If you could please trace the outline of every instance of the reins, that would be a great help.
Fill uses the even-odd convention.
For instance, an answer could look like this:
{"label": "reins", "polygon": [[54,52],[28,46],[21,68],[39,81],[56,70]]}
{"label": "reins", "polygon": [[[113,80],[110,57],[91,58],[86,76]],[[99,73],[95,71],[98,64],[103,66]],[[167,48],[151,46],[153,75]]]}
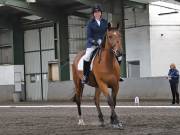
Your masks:
{"label": "reins", "polygon": [[[106,40],[109,39],[107,35],[107,31],[104,36],[103,41],[101,44],[101,45],[98,46],[98,54],[99,58],[99,62],[100,64],[101,60],[102,49],[105,48]],[[112,50],[111,50],[112,52],[114,51]],[[113,52],[113,54],[114,54],[114,53]]]}
{"label": "reins", "polygon": [[102,48],[106,47],[105,46],[106,40],[107,32],[106,32],[103,38],[103,42],[98,46],[98,50],[99,62],[100,64],[101,60]]}

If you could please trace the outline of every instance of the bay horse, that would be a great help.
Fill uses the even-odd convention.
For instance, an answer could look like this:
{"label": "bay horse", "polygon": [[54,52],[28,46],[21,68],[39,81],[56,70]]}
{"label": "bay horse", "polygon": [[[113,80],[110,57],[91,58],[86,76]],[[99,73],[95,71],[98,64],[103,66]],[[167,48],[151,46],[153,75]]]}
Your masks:
{"label": "bay horse", "polygon": [[[98,51],[93,61],[93,63],[92,70],[89,76],[88,83],[89,86],[95,87],[95,94],[94,101],[98,112],[99,122],[100,120],[102,126],[104,126],[104,120],[103,115],[101,111],[100,104],[100,96],[101,92],[103,93],[107,100],[107,102],[110,107],[111,111],[111,115],[110,119],[111,123],[114,128],[123,128],[123,124],[119,122],[117,115],[115,111],[116,102],[116,98],[118,93],[119,87],[120,67],[116,58],[122,55],[122,46],[120,34],[119,29],[118,30],[119,26],[118,24],[117,27],[111,27],[110,23],[109,22],[108,27],[104,39],[101,45],[101,47]],[[73,62],[72,67],[73,75],[73,79],[75,86],[75,90],[74,101],[76,102],[78,110],[79,120],[79,124],[83,126],[84,122],[81,115],[81,103],[83,90],[84,86],[81,82],[81,79],[83,75],[83,72],[78,70],[78,62],[79,62],[81,58],[85,53],[83,50],[82,52],[78,53]],[[111,96],[108,90],[108,88],[112,88]]]}

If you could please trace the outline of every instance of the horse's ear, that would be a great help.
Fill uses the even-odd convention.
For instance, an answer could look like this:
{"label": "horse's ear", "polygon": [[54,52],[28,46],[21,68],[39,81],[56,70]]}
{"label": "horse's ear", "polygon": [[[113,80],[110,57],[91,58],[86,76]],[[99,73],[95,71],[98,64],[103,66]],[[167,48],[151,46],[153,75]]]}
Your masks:
{"label": "horse's ear", "polygon": [[111,28],[111,23],[108,23],[108,30],[112,29]]}

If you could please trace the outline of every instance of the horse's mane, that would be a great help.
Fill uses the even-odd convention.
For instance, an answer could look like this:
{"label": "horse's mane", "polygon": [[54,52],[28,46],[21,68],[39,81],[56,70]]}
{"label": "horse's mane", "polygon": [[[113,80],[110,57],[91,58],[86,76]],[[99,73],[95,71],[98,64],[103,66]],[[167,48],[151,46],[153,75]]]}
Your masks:
{"label": "horse's mane", "polygon": [[106,32],[103,38],[103,40],[101,46],[103,49],[105,46],[106,38],[107,32]]}

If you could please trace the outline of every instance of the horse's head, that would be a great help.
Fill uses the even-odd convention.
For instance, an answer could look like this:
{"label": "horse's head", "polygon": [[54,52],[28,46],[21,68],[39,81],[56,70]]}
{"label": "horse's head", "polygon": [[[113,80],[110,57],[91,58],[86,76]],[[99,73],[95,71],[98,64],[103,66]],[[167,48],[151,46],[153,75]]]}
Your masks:
{"label": "horse's head", "polygon": [[111,27],[111,25],[109,22],[107,31],[106,36],[107,43],[106,41],[108,48],[110,48],[116,57],[118,57],[122,55],[122,45],[121,38],[119,30],[119,25],[118,23],[117,27]]}

